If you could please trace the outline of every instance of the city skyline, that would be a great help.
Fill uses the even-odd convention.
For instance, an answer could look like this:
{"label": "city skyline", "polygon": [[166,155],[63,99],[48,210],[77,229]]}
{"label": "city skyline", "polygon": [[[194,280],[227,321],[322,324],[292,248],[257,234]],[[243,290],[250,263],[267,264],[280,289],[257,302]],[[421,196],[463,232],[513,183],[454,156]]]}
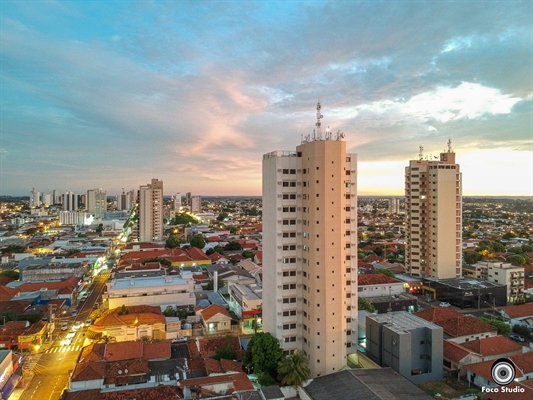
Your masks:
{"label": "city skyline", "polygon": [[530,1],[438,2],[313,2],[135,3],[37,2],[32,4],[4,1],[0,9],[1,39],[0,195],[28,196],[32,188],[45,193],[50,191],[82,193],[91,188],[102,187],[109,195],[136,188],[155,177],[165,182],[166,194],[189,191],[201,195],[261,195],[261,154],[277,149],[294,148],[304,136],[313,134],[314,108],[319,98],[324,110],[323,128],[346,132],[347,151],[359,154],[359,195],[404,195],[404,169],[423,145],[426,157],[438,156],[450,138],[463,174],[463,196],[525,196],[533,194],[532,107],[533,5]]}

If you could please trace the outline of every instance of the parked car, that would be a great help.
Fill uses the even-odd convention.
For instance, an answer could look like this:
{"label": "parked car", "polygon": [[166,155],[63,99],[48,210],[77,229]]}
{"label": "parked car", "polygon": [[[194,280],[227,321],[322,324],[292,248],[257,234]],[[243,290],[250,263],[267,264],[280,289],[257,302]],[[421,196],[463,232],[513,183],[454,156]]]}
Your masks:
{"label": "parked car", "polygon": [[177,337],[177,338],[172,340],[172,343],[182,343],[187,342],[187,337],[181,336],[182,337]]}
{"label": "parked car", "polygon": [[76,330],[82,327],[82,323],[80,321],[76,321],[73,327],[73,329],[75,329]]}
{"label": "parked car", "polygon": [[92,319],[87,319],[85,322],[85,326],[89,326],[92,325],[93,321]]}
{"label": "parked car", "polygon": [[63,331],[68,329],[68,324],[69,323],[66,322],[62,323],[61,328],[62,332]]}
{"label": "parked car", "polygon": [[76,333],[74,332],[69,332],[66,337],[66,339],[73,339],[75,337]]}
{"label": "parked car", "polygon": [[515,333],[511,333],[509,336],[510,339],[520,342],[524,342],[525,341],[524,337],[521,336]]}
{"label": "parked car", "polygon": [[99,303],[96,302],[93,307],[93,309],[98,309],[99,307]]}
{"label": "parked car", "polygon": [[476,400],[478,399],[477,395],[476,395],[472,393],[468,394],[465,394],[460,396],[459,399],[464,400]]}
{"label": "parked car", "polygon": [[73,310],[71,313],[72,316],[76,316],[78,313],[78,311],[77,310]]}
{"label": "parked car", "polygon": [[442,307],[449,307],[450,305],[450,303],[446,302],[440,302],[439,306]]}

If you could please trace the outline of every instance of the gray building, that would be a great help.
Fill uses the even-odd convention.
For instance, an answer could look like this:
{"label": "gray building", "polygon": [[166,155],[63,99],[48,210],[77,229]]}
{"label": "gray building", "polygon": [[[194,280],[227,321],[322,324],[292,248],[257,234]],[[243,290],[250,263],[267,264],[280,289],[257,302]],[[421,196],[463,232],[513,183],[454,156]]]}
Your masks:
{"label": "gray building", "polygon": [[73,276],[80,278],[88,275],[90,271],[87,262],[83,261],[84,262],[68,263],[52,262],[45,264],[36,263],[28,265],[23,269],[20,270],[22,276],[21,281],[28,282],[33,282],[63,280]]}
{"label": "gray building", "polygon": [[371,315],[366,316],[366,349],[368,357],[383,367],[390,367],[414,383],[418,384],[424,382],[440,380],[443,375],[443,328],[437,325],[404,311],[398,311],[385,314]]}

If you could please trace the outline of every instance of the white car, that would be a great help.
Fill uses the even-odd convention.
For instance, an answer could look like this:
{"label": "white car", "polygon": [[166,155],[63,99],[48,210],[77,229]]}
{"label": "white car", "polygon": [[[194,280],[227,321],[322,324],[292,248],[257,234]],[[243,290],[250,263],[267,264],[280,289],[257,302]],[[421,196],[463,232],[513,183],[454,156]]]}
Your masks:
{"label": "white car", "polygon": [[76,330],[82,327],[82,323],[80,321],[76,321],[73,327],[73,329],[75,329]]}
{"label": "white car", "polygon": [[75,337],[76,333],[74,332],[69,332],[66,337],[66,339],[71,339]]}
{"label": "white car", "polygon": [[438,305],[440,305],[440,307],[449,307],[450,305],[450,303],[446,302],[442,302]]}
{"label": "white car", "polygon": [[71,344],[72,342],[72,340],[70,339],[66,339],[64,340],[60,343],[64,346],[67,346]]}
{"label": "white car", "polygon": [[177,337],[177,338],[172,340],[172,343],[183,343],[188,341],[187,337],[181,336],[182,337]]}

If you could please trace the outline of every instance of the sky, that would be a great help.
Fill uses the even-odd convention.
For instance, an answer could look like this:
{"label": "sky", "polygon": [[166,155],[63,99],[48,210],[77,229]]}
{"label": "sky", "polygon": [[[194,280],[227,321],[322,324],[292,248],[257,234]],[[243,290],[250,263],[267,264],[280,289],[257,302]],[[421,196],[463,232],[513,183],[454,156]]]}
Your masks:
{"label": "sky", "polygon": [[445,150],[450,139],[463,175],[463,196],[533,196],[533,1],[409,1],[40,1],[0,1],[0,195],[28,195],[33,187],[44,193],[69,190],[82,194],[88,189],[103,188],[111,195],[149,183],[152,178],[163,179],[165,195],[190,192],[194,195],[261,195],[262,155],[275,150],[294,150],[303,137],[313,133],[317,101],[322,102],[323,128],[345,132],[348,152],[358,154],[358,190],[360,195],[404,195],[404,169],[410,159],[417,159],[420,145],[426,157],[433,157]]}

